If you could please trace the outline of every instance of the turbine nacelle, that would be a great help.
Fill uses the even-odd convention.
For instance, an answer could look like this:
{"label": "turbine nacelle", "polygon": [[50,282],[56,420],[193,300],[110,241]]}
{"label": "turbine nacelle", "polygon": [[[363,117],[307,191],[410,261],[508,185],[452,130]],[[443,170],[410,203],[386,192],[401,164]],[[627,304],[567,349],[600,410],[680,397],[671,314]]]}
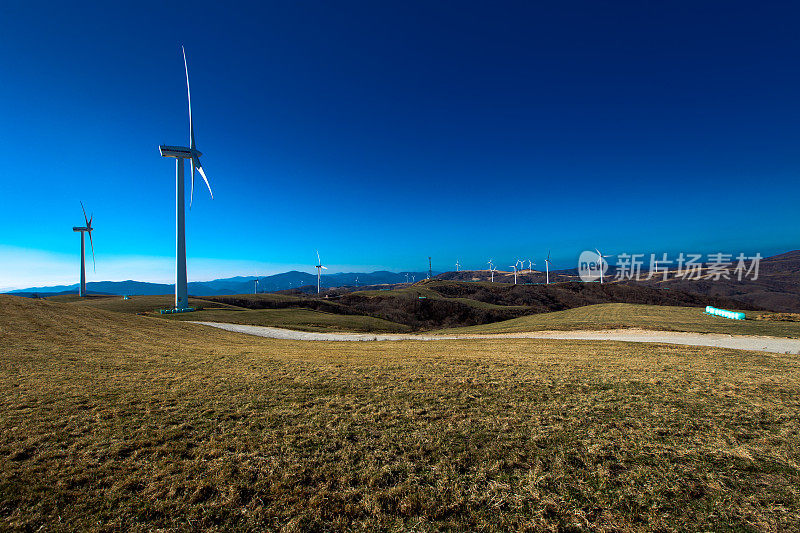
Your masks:
{"label": "turbine nacelle", "polygon": [[190,159],[197,158],[203,154],[198,150],[185,147],[161,145],[159,148],[160,153],[162,157],[169,157],[185,159]]}

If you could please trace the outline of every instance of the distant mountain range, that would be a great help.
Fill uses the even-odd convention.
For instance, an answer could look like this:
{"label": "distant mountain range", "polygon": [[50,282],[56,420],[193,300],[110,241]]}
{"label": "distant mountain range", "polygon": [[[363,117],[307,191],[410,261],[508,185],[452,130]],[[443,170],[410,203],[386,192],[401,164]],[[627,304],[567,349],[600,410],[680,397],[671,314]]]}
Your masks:
{"label": "distant mountain range", "polygon": [[[622,282],[668,289],[676,289],[696,294],[734,299],[767,309],[786,312],[800,312],[800,250],[761,259],[758,280],[688,280],[677,277],[672,270],[664,281],[660,275],[651,280]],[[369,273],[343,273],[323,275],[321,285],[325,289],[340,288],[345,293],[361,287],[406,283],[406,273],[377,271]],[[142,282],[129,280],[120,282],[87,282],[87,292],[94,294],[119,295],[160,295],[174,293],[174,285]],[[292,271],[259,278],[258,292],[269,292],[295,290],[299,293],[316,294],[317,275],[304,272]],[[255,276],[238,276],[210,281],[189,283],[189,294],[195,296],[215,296],[253,293]],[[434,273],[438,280],[469,281],[489,281],[492,275],[487,269],[455,272]],[[37,287],[13,291],[10,293],[25,296],[45,296],[77,292],[77,284],[66,286]],[[546,274],[540,270],[522,271],[516,275],[519,284],[541,284],[545,282]],[[577,269],[550,270],[550,282],[580,281]],[[495,282],[514,283],[514,274],[507,271],[496,271],[494,277]],[[428,272],[410,272],[407,281],[420,281],[426,278]],[[617,268],[612,265],[605,276],[608,281],[614,280]]]}
{"label": "distant mountain range", "polygon": [[[87,292],[91,294],[118,295],[162,295],[174,292],[174,285],[127,280],[116,282],[111,281],[87,282]],[[386,271],[378,271],[369,273],[342,273],[323,275],[321,279],[321,286],[325,288],[348,286],[349,287],[406,283],[406,273],[398,273]],[[208,281],[187,283],[190,295],[199,296],[246,294],[254,292],[256,276],[239,276]],[[316,287],[317,279],[316,275],[298,271],[292,271],[268,276],[258,276],[258,292],[269,292],[292,289],[308,286]],[[35,287],[11,291],[8,293],[25,296],[48,296],[57,294],[76,293],[78,289],[78,283],[70,285]],[[426,278],[427,272],[408,272],[408,281],[419,281]]]}

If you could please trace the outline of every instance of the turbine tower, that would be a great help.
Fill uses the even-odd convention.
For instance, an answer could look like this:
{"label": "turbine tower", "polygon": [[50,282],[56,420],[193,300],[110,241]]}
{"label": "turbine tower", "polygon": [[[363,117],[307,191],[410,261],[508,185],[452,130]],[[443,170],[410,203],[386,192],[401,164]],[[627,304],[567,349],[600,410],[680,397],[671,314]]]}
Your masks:
{"label": "turbine tower", "polygon": [[199,172],[207,186],[213,201],[213,193],[206,175],[200,163],[199,158],[202,154],[196,148],[191,107],[191,99],[188,72],[185,51],[182,47],[186,78],[189,116],[189,147],[172,146],[160,145],[159,149],[162,157],[171,157],[176,159],[176,273],[175,296],[175,308],[179,310],[188,309],[188,295],[186,265],[185,230],[185,215],[184,168],[184,160],[189,159],[191,163],[191,180],[190,209],[192,204],[193,196],[195,169]]}
{"label": "turbine tower", "polygon": [[549,273],[550,255],[550,251],[548,251],[548,254],[546,260],[545,258],[546,268],[546,284],[549,284]]}
{"label": "turbine tower", "polygon": [[327,269],[327,267],[323,266],[321,262],[320,256],[318,251],[316,251],[318,259],[317,264],[315,268],[317,269],[318,273],[318,284],[317,282],[318,294],[319,294],[321,290],[321,270],[323,269]]}
{"label": "turbine tower", "polygon": [[494,267],[492,259],[488,260],[489,270],[491,274],[491,282],[493,282],[494,270],[493,266]]}
{"label": "turbine tower", "polygon": [[255,277],[254,282],[254,294],[257,294],[258,292],[259,279]]}
{"label": "turbine tower", "polygon": [[513,265],[509,266],[513,269],[514,275],[514,283],[516,286],[517,282],[517,265],[519,262],[519,261]]}
{"label": "turbine tower", "polygon": [[93,270],[96,270],[96,266],[91,233],[93,229],[91,223],[92,225],[93,213],[91,217],[87,218],[83,204],[81,201],[81,205],[85,221],[85,226],[81,227],[73,227],[73,232],[81,232],[81,245],[80,260],[81,258],[80,274],[79,297],[84,297],[86,293],[85,266],[85,233],[89,232],[90,243],[93,259]]}

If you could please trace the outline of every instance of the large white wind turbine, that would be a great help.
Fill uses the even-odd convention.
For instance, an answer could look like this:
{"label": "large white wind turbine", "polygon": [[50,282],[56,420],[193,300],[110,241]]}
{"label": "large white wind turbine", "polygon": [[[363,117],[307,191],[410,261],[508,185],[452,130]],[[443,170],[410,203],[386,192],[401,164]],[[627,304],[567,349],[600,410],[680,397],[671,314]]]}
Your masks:
{"label": "large white wind turbine", "polygon": [[256,278],[254,280],[254,294],[257,294],[258,292],[258,288],[259,280],[260,279]]}
{"label": "large white wind turbine", "polygon": [[200,163],[201,152],[196,149],[191,106],[191,98],[187,65],[185,51],[182,47],[186,78],[188,107],[189,113],[190,147],[160,145],[159,149],[162,157],[171,157],[176,159],[176,271],[175,308],[179,310],[188,308],[188,295],[186,265],[185,226],[184,160],[189,159],[191,163],[191,181],[190,208],[193,198],[194,181],[195,169],[199,172],[205,183],[213,200],[213,193],[206,175]]}
{"label": "large white wind turbine", "polygon": [[548,251],[548,254],[546,260],[545,258],[546,268],[546,284],[549,284],[549,273],[550,255],[550,251]]}
{"label": "large white wind turbine", "polygon": [[81,205],[85,221],[85,226],[81,227],[73,227],[73,232],[81,232],[80,274],[79,296],[83,298],[86,294],[85,265],[85,233],[89,232],[90,243],[93,259],[93,270],[96,271],[96,266],[91,233],[93,229],[92,226],[93,213],[91,217],[87,218],[83,204],[81,201]]}
{"label": "large white wind turbine", "polygon": [[320,293],[321,289],[321,270],[323,269],[327,269],[327,267],[323,266],[321,262],[320,256],[318,251],[316,251],[318,259],[317,264],[315,268],[317,269],[318,273],[318,294]]}
{"label": "large white wind turbine", "polygon": [[516,286],[517,282],[517,265],[519,262],[519,261],[513,265],[511,265],[509,266],[513,269],[514,275],[514,283]]}

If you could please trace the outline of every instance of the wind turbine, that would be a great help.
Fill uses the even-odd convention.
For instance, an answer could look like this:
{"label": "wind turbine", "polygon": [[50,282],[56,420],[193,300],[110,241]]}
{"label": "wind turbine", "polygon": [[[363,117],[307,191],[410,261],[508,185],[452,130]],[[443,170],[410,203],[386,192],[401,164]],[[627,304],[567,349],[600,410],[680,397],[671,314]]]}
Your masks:
{"label": "wind turbine", "polygon": [[184,160],[189,159],[191,163],[191,178],[190,209],[193,198],[195,169],[199,172],[207,186],[213,201],[213,193],[206,175],[200,163],[199,157],[203,154],[196,149],[191,106],[191,99],[187,64],[185,51],[182,47],[186,78],[189,119],[190,147],[160,145],[159,149],[162,157],[171,157],[176,159],[176,271],[175,308],[179,310],[188,308],[188,295],[186,265],[185,226]]}
{"label": "wind turbine", "polygon": [[548,254],[546,260],[545,258],[546,268],[546,284],[549,284],[549,273],[550,255],[550,251],[548,251]]}
{"label": "wind turbine", "polygon": [[603,263],[605,262],[605,258],[610,257],[611,257],[615,254],[607,255],[602,255],[602,253],[596,247],[596,251],[600,259],[599,261],[600,275],[600,283],[603,284]]}
{"label": "wind turbine", "polygon": [[519,261],[513,265],[509,266],[513,269],[514,275],[514,283],[516,286],[517,282],[517,265],[519,262]]}
{"label": "wind turbine", "polygon": [[81,205],[85,221],[85,226],[81,227],[73,227],[73,232],[81,232],[81,260],[80,275],[79,296],[83,298],[86,294],[85,265],[85,233],[89,232],[90,243],[93,259],[93,269],[96,273],[96,266],[91,233],[93,229],[92,226],[93,213],[91,217],[87,218],[83,204],[81,201]]}
{"label": "wind turbine", "polygon": [[535,262],[531,262],[533,261],[529,259],[528,262],[529,269],[528,267],[529,274],[530,273],[532,273],[532,266],[536,265],[535,264]]}
{"label": "wind turbine", "polygon": [[488,261],[489,269],[489,270],[491,274],[491,282],[493,282],[494,270],[493,265],[494,267],[492,258]]}
{"label": "wind turbine", "polygon": [[456,268],[457,273],[458,272],[461,265],[460,264],[458,260],[457,260],[455,264]]}
{"label": "wind turbine", "polygon": [[254,294],[257,294],[258,292],[258,286],[259,282],[258,278],[255,278],[254,281]]}
{"label": "wind turbine", "polygon": [[409,273],[405,273],[406,282],[408,285],[409,281]]}
{"label": "wind turbine", "polygon": [[320,256],[318,251],[316,251],[318,259],[318,260],[317,264],[315,268],[317,269],[318,273],[318,294],[320,293],[321,275],[321,270],[323,269],[327,269],[327,267],[323,266],[321,262]]}

